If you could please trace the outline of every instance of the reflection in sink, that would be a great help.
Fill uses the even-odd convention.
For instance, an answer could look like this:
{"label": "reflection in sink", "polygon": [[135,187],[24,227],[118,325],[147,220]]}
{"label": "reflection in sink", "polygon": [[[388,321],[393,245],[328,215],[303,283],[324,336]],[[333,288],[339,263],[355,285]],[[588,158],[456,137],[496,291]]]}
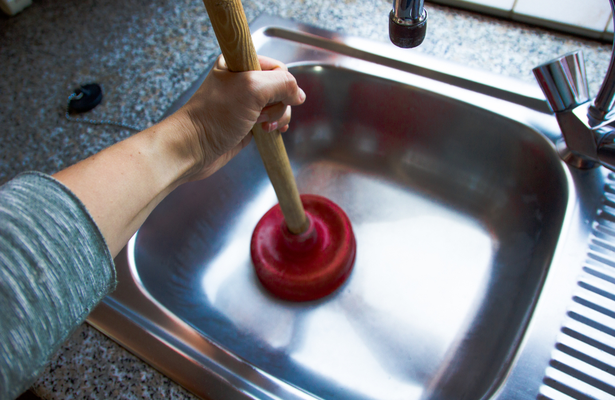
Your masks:
{"label": "reflection in sink", "polygon": [[314,396],[339,399],[437,399],[458,398],[479,399],[494,389],[513,358],[554,253],[568,198],[567,174],[551,143],[535,130],[490,111],[402,83],[335,66],[311,64],[290,68],[307,95],[306,104],[293,110],[292,130],[284,136],[300,192],[323,195],[342,207],[352,221],[357,241],[356,267],[347,283],[335,294],[318,302],[294,304],[274,299],[261,288],[253,272],[249,255],[250,236],[258,220],[277,201],[253,145],[212,178],[180,187],[157,208],[133,240],[134,269],[145,290],[168,311],[223,348],[253,366]]}

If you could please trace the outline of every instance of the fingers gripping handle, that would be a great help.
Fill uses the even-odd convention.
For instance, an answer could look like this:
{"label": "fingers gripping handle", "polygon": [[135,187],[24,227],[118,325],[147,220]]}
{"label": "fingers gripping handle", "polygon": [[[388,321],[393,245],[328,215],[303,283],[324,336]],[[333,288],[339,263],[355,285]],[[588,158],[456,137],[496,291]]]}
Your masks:
{"label": "fingers gripping handle", "polygon": [[[260,154],[279,201],[280,206],[289,230],[293,233],[298,234],[304,232],[309,224],[302,204],[294,177],[281,135],[279,131],[267,132],[266,133],[258,123],[253,127],[252,132]],[[203,0],[229,70],[237,72],[260,70],[260,65],[256,54],[243,8],[240,0]]]}

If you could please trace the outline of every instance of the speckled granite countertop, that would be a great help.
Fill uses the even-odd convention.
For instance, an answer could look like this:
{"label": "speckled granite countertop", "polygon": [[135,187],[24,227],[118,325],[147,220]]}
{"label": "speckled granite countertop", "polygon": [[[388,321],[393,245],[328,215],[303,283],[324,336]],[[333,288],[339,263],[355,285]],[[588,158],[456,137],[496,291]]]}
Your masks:
{"label": "speckled granite countertop", "polygon": [[[104,102],[87,116],[94,119],[107,118],[146,127],[156,122],[170,105],[198,76],[218,54],[217,45],[201,0],[34,0],[34,5],[12,18],[0,16],[0,123],[2,139],[0,143],[0,184],[22,171],[33,169],[52,173],[129,136],[132,131],[106,126],[95,126],[69,122],[64,117],[67,97],[77,85],[94,81],[102,84],[105,94]],[[608,66],[611,46],[466,12],[428,4],[430,19],[427,40],[416,51],[492,72],[532,81],[531,67],[578,48],[584,49],[591,92],[595,94]],[[103,399],[193,399],[192,395],[89,326],[84,323],[53,359],[34,387],[37,394],[46,399],[98,398]],[[249,21],[263,12],[358,36],[387,41],[387,15],[391,2],[383,0],[345,0],[341,2],[318,0],[243,0]]]}

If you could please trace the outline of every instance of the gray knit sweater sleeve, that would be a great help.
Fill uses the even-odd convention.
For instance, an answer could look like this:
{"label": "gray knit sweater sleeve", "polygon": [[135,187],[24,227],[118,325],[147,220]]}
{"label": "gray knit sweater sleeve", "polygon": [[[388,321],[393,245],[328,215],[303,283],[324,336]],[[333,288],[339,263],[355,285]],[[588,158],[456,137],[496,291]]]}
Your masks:
{"label": "gray knit sweater sleeve", "polygon": [[62,184],[51,177],[40,173],[25,173],[0,187],[0,399],[13,399],[28,388],[40,373],[51,356],[103,297],[116,287],[115,270],[110,252],[98,228],[80,200]]}

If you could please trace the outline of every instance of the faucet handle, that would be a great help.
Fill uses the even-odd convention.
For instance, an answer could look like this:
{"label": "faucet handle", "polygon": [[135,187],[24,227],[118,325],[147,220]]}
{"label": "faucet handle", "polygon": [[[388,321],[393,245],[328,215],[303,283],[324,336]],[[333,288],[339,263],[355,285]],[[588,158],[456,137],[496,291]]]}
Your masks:
{"label": "faucet handle", "polygon": [[570,110],[590,100],[587,79],[582,51],[578,50],[541,65],[532,70],[552,110],[557,113],[558,112]]}

